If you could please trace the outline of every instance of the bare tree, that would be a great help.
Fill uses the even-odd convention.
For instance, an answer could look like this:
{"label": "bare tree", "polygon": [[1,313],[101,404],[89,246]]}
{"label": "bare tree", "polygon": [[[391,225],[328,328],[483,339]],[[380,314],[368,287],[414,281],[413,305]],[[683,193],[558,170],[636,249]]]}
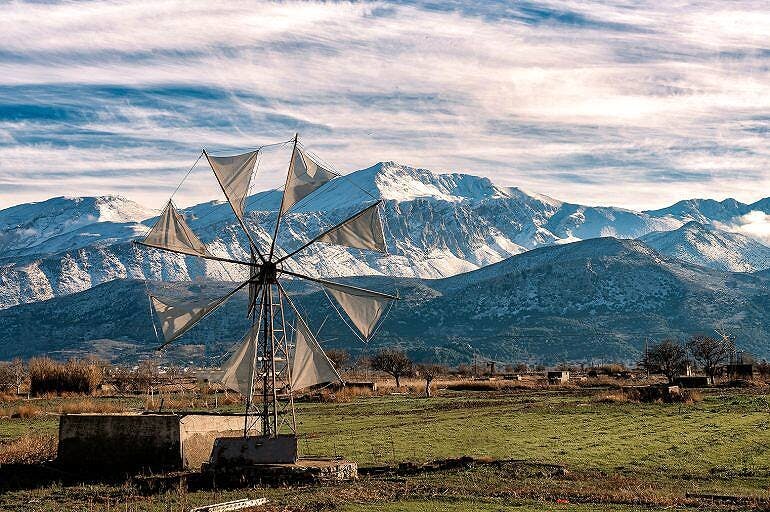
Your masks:
{"label": "bare tree", "polygon": [[432,383],[435,378],[446,374],[448,371],[447,367],[443,365],[433,364],[422,364],[417,366],[417,370],[426,382],[426,386],[425,391],[426,397],[431,397],[431,387]]}
{"label": "bare tree", "polygon": [[27,374],[26,367],[20,358],[15,358],[9,363],[0,363],[0,388],[15,389],[17,395],[21,393],[21,388],[27,378]]}
{"label": "bare tree", "polygon": [[152,394],[153,385],[158,381],[159,375],[159,371],[158,367],[154,361],[148,359],[141,361],[134,375],[135,381],[135,387],[137,390],[146,391],[147,395]]}
{"label": "bare tree", "polygon": [[693,335],[687,343],[687,347],[694,360],[702,367],[708,378],[710,383],[713,384],[717,368],[722,364],[726,363],[732,350],[731,342],[727,339],[718,339],[704,335]]}
{"label": "bare tree", "polygon": [[396,387],[400,388],[400,377],[411,374],[412,368],[412,362],[403,350],[397,349],[381,349],[371,360],[371,365],[372,369],[385,372],[394,377],[396,383]]}
{"label": "bare tree", "polygon": [[337,370],[341,371],[349,365],[351,359],[348,351],[343,349],[331,349],[325,352],[327,356]]}
{"label": "bare tree", "polygon": [[669,384],[673,384],[677,376],[681,373],[687,362],[687,354],[685,349],[677,342],[673,340],[664,340],[659,343],[651,345],[642,361],[643,366],[652,373],[661,373],[667,377]]}

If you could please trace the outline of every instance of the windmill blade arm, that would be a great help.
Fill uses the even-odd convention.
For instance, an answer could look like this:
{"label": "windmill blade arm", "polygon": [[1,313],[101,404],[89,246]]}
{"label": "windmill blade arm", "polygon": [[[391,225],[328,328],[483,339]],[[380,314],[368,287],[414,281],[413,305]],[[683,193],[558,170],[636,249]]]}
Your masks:
{"label": "windmill blade arm", "polygon": [[[276,222],[269,252],[268,259],[272,261],[278,234],[286,197],[286,188],[288,187],[292,170],[292,162],[291,160],[290,163],[285,182],[280,205],[277,214]],[[293,140],[292,157],[291,155],[292,161],[296,151],[298,143],[298,133],[295,133]]]}
{"label": "windmill blade arm", "polygon": [[[214,171],[214,175],[232,210],[239,222],[241,228],[248,239],[251,247],[259,257],[262,262],[266,262],[265,258],[259,250],[241,216],[232,202],[218,174]],[[209,155],[204,148],[203,153],[212,169],[214,168]],[[260,152],[258,148],[257,153]]]}
{"label": "windmill blade arm", "polygon": [[175,332],[173,336],[155,349],[157,351],[162,349],[180,337],[205,318],[215,311],[226,302],[231,297],[251,282],[251,280],[247,280],[225,295],[218,299],[212,308],[207,311],[198,318],[186,325],[181,329]]}
{"label": "windmill blade arm", "polygon": [[384,202],[380,199],[375,203],[364,208],[330,228],[324,231],[300,247],[289,254],[279,259],[276,263],[280,263],[302,251],[346,223],[354,219],[370,208],[378,206]]}
{"label": "windmill blade arm", "polygon": [[146,247],[165,251],[177,254],[181,254],[187,256],[191,256],[214,261],[218,261],[254,267],[260,267],[261,265],[245,261],[238,260],[214,256],[192,254],[160,246],[148,244],[138,240],[134,240],[132,243],[136,245],[140,245]]}
{"label": "windmill blade arm", "polygon": [[359,287],[337,283],[335,282],[313,277],[282,269],[278,271],[283,274],[317,283],[317,284],[333,286],[354,293],[361,293],[370,295],[376,297],[393,300],[400,300],[400,296],[387,294]]}

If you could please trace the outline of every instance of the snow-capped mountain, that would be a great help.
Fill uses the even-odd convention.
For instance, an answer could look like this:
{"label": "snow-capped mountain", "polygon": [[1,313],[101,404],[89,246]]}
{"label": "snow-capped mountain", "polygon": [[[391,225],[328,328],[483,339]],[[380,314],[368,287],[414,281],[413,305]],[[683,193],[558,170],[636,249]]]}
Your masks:
{"label": "snow-capped mountain", "polygon": [[691,263],[717,269],[738,272],[753,272],[770,268],[770,248],[755,240],[746,236],[717,229],[695,221],[691,221],[676,230],[650,233],[641,237],[641,241],[663,254]]}
{"label": "snow-capped mountain", "polygon": [[[121,232],[121,226],[138,223],[152,215],[152,211],[134,202],[120,196],[103,196],[101,197],[57,197],[42,202],[17,205],[0,211],[0,247],[3,252],[1,258],[31,254],[42,255],[54,252],[76,249],[82,246],[118,239],[134,236],[133,233]],[[116,233],[111,233],[113,226],[117,227]]]}
{"label": "snow-capped mountain", "polygon": [[[296,205],[283,224],[278,248],[289,251],[376,198],[384,198],[384,213],[389,254],[384,256],[340,247],[316,244],[286,263],[289,268],[331,277],[381,274],[407,277],[440,278],[471,271],[534,248],[603,236],[635,238],[654,231],[676,230],[697,213],[708,222],[714,214],[708,201],[690,201],[686,209],[680,203],[662,211],[639,212],[613,207],[595,207],[573,204],[514,188],[497,186],[486,178],[463,174],[442,174],[389,162],[384,162],[333,181]],[[138,250],[130,242],[148,230],[159,210],[145,208],[123,197],[99,197],[95,198],[57,198],[42,202],[16,206],[0,211],[0,309],[73,293],[117,278],[192,280],[204,275],[213,279],[232,280],[243,277],[243,268],[158,251]],[[189,224],[215,255],[246,258],[244,238],[228,205],[218,200],[183,209]],[[280,200],[279,192],[261,192],[247,199],[247,221],[259,243],[266,247]],[[736,215],[751,211],[752,205],[736,204]],[[727,223],[730,219],[724,208],[716,220]]]}

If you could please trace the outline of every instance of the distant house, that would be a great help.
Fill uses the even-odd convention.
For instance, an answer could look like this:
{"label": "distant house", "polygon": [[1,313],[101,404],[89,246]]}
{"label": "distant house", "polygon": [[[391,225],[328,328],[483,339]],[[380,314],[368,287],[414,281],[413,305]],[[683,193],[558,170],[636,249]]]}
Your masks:
{"label": "distant house", "polygon": [[570,378],[570,372],[561,370],[547,371],[547,377],[549,384],[563,384],[569,382]]}

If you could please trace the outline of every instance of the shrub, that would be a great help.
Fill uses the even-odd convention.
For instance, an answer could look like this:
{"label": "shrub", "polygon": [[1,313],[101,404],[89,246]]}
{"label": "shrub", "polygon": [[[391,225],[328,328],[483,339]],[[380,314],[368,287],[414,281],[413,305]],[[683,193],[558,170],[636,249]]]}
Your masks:
{"label": "shrub", "polygon": [[103,371],[97,361],[91,360],[70,360],[65,363],[61,363],[46,357],[29,359],[30,393],[37,395],[51,393],[60,394],[68,392],[75,393],[92,394],[97,390],[103,379]]}
{"label": "shrub", "polygon": [[12,418],[30,419],[39,416],[43,414],[43,410],[37,407],[30,405],[19,405],[16,409],[11,415]]}

